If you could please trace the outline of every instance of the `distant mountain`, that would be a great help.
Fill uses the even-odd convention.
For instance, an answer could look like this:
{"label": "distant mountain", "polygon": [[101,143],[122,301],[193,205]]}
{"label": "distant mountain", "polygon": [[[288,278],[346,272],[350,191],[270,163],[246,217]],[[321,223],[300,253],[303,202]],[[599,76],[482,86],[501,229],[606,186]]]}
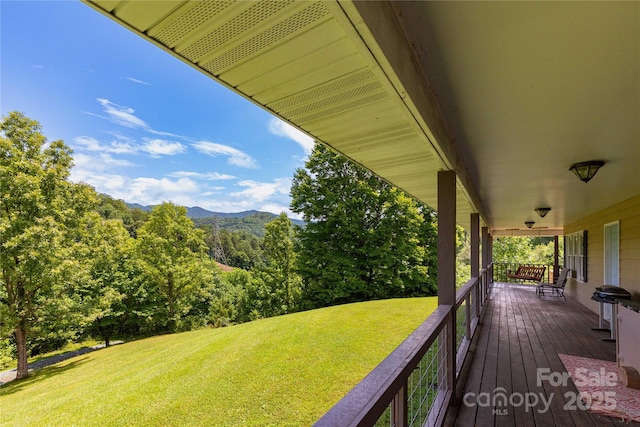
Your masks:
{"label": "distant mountain", "polygon": [[[189,217],[193,219],[200,218],[214,217],[225,218],[242,218],[259,213],[259,211],[253,210],[246,211],[234,213],[213,212],[197,206],[195,207],[187,207],[187,213]],[[127,203],[125,204],[131,208],[136,208],[140,209],[144,211],[151,211],[155,205],[143,205],[136,203]],[[272,214],[270,215],[277,216]]]}
{"label": "distant mountain", "polygon": [[148,212],[152,210],[153,206],[144,206],[140,204],[136,203],[127,203],[125,202],[128,207],[134,209],[140,209],[144,211]]}
{"label": "distant mountain", "polygon": [[[259,237],[263,237],[265,230],[264,228],[265,224],[275,219],[277,215],[271,213],[252,210],[234,213],[223,213],[210,211],[197,206],[195,207],[187,207],[187,213],[190,218],[194,220],[195,225],[199,227],[212,224],[215,217],[218,227],[232,231],[246,231]],[[145,206],[135,203],[127,203],[128,207],[141,209],[144,211],[151,211],[154,206]],[[290,219],[293,224],[304,226],[305,222],[297,219]]]}
{"label": "distant mountain", "polygon": [[260,212],[255,210],[246,211],[235,213],[225,213],[209,211],[200,207],[187,207],[188,215],[191,219],[201,218],[214,217],[213,216],[221,218],[242,218],[253,215]]}

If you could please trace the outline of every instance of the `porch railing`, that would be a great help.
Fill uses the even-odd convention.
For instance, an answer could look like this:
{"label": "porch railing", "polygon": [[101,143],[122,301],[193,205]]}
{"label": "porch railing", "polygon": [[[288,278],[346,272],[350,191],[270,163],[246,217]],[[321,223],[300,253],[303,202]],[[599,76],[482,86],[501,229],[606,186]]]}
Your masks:
{"label": "porch railing", "polygon": [[507,277],[509,271],[515,272],[520,265],[527,266],[531,266],[540,267],[544,266],[546,269],[543,277],[543,281],[549,283],[553,283],[554,277],[554,264],[542,264],[520,263],[514,262],[516,263],[493,263],[494,268],[493,273],[494,274],[493,278],[493,282],[514,283],[517,281]]}
{"label": "porch railing", "polygon": [[[493,270],[490,266],[481,272],[479,277],[472,278],[461,288],[456,291],[456,305],[441,305],[398,347],[317,422],[315,426],[393,426],[398,427],[432,425],[442,425],[453,391],[446,379],[453,369],[447,363],[448,340],[456,340],[455,379],[459,376],[461,367],[468,352],[470,343],[477,327],[479,318],[486,303],[492,283]],[[453,336],[448,336],[447,330],[454,331]]]}

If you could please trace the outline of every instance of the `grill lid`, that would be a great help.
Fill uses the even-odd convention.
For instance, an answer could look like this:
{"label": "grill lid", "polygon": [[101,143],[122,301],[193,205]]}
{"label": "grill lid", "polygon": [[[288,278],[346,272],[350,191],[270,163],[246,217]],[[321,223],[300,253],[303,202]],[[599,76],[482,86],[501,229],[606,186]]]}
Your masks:
{"label": "grill lid", "polygon": [[596,292],[593,294],[597,294],[601,297],[610,297],[630,299],[631,297],[630,292],[623,288],[617,286],[609,285],[605,285],[600,287],[596,287]]}

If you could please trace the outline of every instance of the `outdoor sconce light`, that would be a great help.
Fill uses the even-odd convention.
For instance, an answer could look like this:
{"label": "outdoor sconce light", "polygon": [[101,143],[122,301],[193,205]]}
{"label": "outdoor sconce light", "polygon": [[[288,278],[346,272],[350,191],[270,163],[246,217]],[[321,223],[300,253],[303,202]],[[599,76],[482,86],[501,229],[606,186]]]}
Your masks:
{"label": "outdoor sconce light", "polygon": [[574,172],[578,178],[582,181],[586,183],[593,178],[593,177],[599,169],[601,167],[606,163],[600,160],[589,161],[576,163],[572,165],[569,170]]}
{"label": "outdoor sconce light", "polygon": [[536,208],[535,210],[539,215],[539,216],[543,218],[550,212],[551,208],[547,207],[543,207],[541,208]]}
{"label": "outdoor sconce light", "polygon": [[530,221],[525,221],[525,225],[530,229],[535,223],[536,222]]}

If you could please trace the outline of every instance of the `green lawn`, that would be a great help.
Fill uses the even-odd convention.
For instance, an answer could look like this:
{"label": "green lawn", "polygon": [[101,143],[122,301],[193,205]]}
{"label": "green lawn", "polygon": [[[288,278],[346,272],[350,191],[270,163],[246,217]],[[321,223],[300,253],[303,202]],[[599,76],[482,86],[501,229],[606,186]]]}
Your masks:
{"label": "green lawn", "polygon": [[77,357],[41,370],[26,380],[11,382],[0,388],[0,425],[70,425],[89,426],[158,425],[167,426],[310,425],[332,406],[416,328],[437,307],[437,297],[367,302],[333,307],[256,321],[231,327],[160,336],[124,344]]}

